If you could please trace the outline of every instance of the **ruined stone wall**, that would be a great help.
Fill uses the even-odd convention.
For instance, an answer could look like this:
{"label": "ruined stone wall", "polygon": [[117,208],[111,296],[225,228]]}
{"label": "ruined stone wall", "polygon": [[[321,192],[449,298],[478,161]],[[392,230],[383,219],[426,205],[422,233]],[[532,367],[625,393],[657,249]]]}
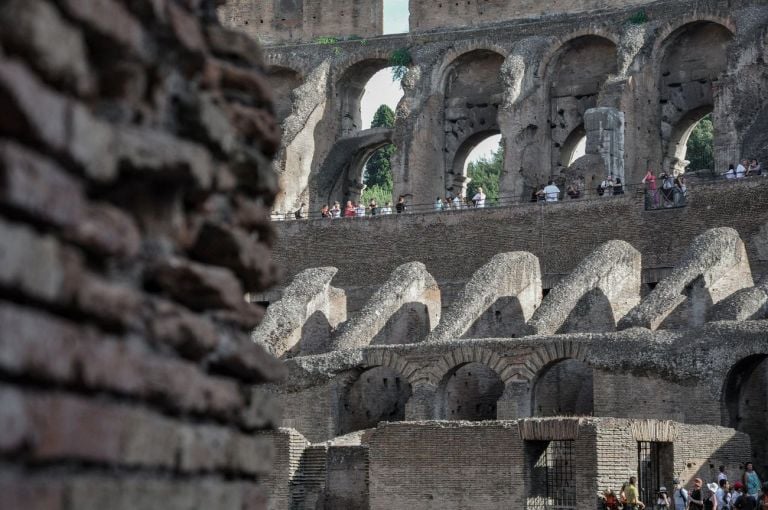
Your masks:
{"label": "ruined stone wall", "polygon": [[542,1],[528,0],[510,2],[506,0],[473,0],[461,2],[425,2],[421,0],[410,0],[411,30],[415,32],[445,28],[461,28],[493,24],[512,19],[527,17],[534,17],[565,13],[581,13],[593,10],[636,6],[650,3],[654,0],[549,0]]}
{"label": "ruined stone wall", "polygon": [[257,48],[249,38],[226,31],[216,24],[210,1],[83,0],[10,0],[0,3],[0,401],[0,498],[5,509],[203,508],[235,510],[266,508],[265,479],[271,468],[273,443],[255,432],[272,427],[278,418],[275,402],[253,384],[277,379],[283,367],[248,338],[264,311],[245,302],[244,293],[266,289],[276,278],[269,251],[274,236],[267,213],[277,189],[268,163],[280,143]]}
{"label": "ruined stone wall", "polygon": [[383,30],[383,11],[382,0],[228,0],[219,10],[219,16],[223,24],[230,28],[240,30],[266,43],[294,42],[309,41],[319,37],[342,37],[355,36],[366,38],[381,35]]}
{"label": "ruined stone wall", "polygon": [[764,272],[768,255],[766,230],[763,226],[768,220],[768,185],[760,180],[738,182],[727,182],[691,187],[689,205],[685,208],[661,211],[644,211],[642,197],[609,198],[595,202],[567,202],[542,206],[534,204],[512,208],[490,209],[467,212],[448,212],[419,215],[396,215],[366,220],[329,220],[279,222],[274,225],[279,233],[275,256],[289,277],[307,268],[328,265],[340,268],[332,284],[347,290],[349,311],[358,310],[396,267],[405,262],[422,261],[441,286],[443,307],[451,304],[456,292],[456,285],[466,282],[476,270],[498,253],[518,250],[531,252],[539,258],[544,279],[544,288],[550,288],[560,275],[568,273],[598,245],[612,239],[624,239],[643,254],[644,279],[657,282],[656,270],[674,267],[693,238],[708,228],[730,226],[738,230],[747,247],[753,272],[756,277]]}

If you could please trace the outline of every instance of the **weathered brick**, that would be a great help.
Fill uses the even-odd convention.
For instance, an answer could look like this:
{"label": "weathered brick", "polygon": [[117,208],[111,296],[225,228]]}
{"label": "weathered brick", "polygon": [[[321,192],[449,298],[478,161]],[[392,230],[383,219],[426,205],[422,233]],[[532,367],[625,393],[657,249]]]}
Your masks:
{"label": "weathered brick", "polygon": [[87,314],[94,316],[106,321],[116,323],[133,330],[139,331],[143,330],[143,308],[145,304],[145,296],[139,291],[127,285],[111,282],[91,273],[85,273],[81,280],[81,284],[78,288],[76,298],[78,307]]}
{"label": "weathered brick", "polygon": [[72,297],[79,282],[82,265],[79,255],[73,250],[64,246],[51,236],[40,236],[28,228],[19,224],[12,224],[0,220],[0,238],[4,239],[0,252],[0,285],[15,289],[34,298],[50,302],[64,303]]}
{"label": "weathered brick", "polygon": [[23,56],[41,73],[49,80],[72,90],[79,94],[88,94],[93,90],[94,82],[90,70],[84,40],[79,30],[62,18],[57,9],[47,2],[40,0],[7,0],[0,9],[0,37],[6,50]]}
{"label": "weathered brick", "polygon": [[155,299],[152,305],[152,315],[149,321],[149,329],[154,340],[170,345],[181,354],[194,360],[198,360],[208,353],[216,349],[219,342],[219,335],[213,323],[203,317],[196,315],[181,307],[171,302],[160,299]]}
{"label": "weathered brick", "polygon": [[111,255],[119,257],[133,257],[139,252],[141,237],[138,227],[132,218],[120,209],[105,203],[100,203],[89,206],[85,217],[65,233],[72,240],[85,248],[102,255]]}

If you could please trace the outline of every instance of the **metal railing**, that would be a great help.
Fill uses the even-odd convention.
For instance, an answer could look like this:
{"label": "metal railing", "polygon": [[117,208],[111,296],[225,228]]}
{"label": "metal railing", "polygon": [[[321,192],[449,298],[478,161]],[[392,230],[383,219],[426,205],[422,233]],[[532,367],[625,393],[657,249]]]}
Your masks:
{"label": "metal railing", "polygon": [[[360,214],[357,208],[353,216],[346,216],[342,205],[338,216],[325,216],[319,211],[305,211],[299,219],[294,212],[272,213],[272,221],[323,220],[356,220],[373,219],[385,216],[401,214],[435,214],[456,213],[506,207],[527,206],[532,204],[549,205],[590,201],[596,202],[629,197],[644,197],[643,203],[646,210],[654,210],[686,207],[688,203],[688,187],[674,186],[670,188],[664,188],[664,183],[657,179],[655,191],[646,184],[640,183],[629,184],[599,192],[597,188],[579,190],[578,194],[569,195],[567,190],[560,190],[555,201],[553,196],[547,197],[538,193],[527,198],[522,198],[518,195],[502,195],[494,200],[487,199],[483,205],[475,204],[468,200],[451,201],[447,203],[442,201],[438,207],[437,201],[428,203],[411,203],[406,201],[404,209],[399,213],[395,203],[388,206],[379,204],[373,210],[368,206],[364,206],[364,214]],[[737,179],[727,179],[723,174],[702,180],[708,182],[732,182],[758,179],[762,176],[748,176]],[[702,178],[696,177],[697,181]]]}

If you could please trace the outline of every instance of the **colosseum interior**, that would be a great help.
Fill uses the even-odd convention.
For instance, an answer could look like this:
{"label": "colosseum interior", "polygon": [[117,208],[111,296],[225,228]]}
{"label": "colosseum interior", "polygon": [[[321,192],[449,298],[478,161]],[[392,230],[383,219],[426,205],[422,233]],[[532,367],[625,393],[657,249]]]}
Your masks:
{"label": "colosseum interior", "polygon": [[[751,461],[761,480],[768,480],[768,181],[760,171],[724,176],[730,164],[768,159],[768,4],[762,0],[468,0],[460,2],[398,0],[2,0],[0,15],[0,509],[19,510],[602,510],[601,493],[637,477],[640,499],[652,506],[661,487],[717,481],[719,467],[734,482]],[[393,214],[329,220],[316,214],[324,204],[362,201],[367,161],[380,149],[391,146],[392,203],[402,196],[410,208]],[[465,197],[472,182],[467,165],[479,143],[500,136],[499,199],[483,207],[433,207],[433,197]],[[368,127],[364,105],[373,75],[394,67],[402,90],[391,126]],[[625,183],[622,193],[536,200],[536,191],[549,181],[594,190],[608,175]],[[712,120],[711,172],[687,171],[691,134],[705,117]],[[679,196],[643,181],[648,169],[678,177]],[[393,11],[406,23],[396,34],[386,26]]]}

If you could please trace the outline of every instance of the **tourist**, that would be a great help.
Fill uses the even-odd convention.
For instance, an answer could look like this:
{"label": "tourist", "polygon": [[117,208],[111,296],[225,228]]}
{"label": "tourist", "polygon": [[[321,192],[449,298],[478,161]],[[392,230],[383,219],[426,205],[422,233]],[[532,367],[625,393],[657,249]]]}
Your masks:
{"label": "tourist", "polygon": [[752,159],[749,166],[748,170],[747,175],[759,176],[762,175],[762,167],[760,163],[755,159]]}
{"label": "tourist", "polygon": [[571,199],[576,199],[580,198],[581,194],[581,192],[577,184],[571,183],[568,187],[566,193],[570,198]]}
{"label": "tourist", "polygon": [[718,510],[718,504],[716,494],[719,487],[717,483],[712,482],[707,485],[707,492],[704,501],[704,510]]}
{"label": "tourist", "polygon": [[646,174],[641,182],[646,185],[646,196],[651,198],[647,203],[647,208],[657,208],[659,204],[657,188],[656,183],[656,178],[653,173],[651,169],[648,169]]}
{"label": "tourist", "polygon": [[670,500],[668,496],[666,487],[661,486],[658,491],[656,504],[656,508],[660,510],[664,510],[669,509],[670,505]]}
{"label": "tourist", "polygon": [[598,188],[598,196],[610,196],[614,186],[614,182],[612,176],[609,175],[606,179],[602,181]]}
{"label": "tourist", "polygon": [[443,209],[443,203],[440,197],[436,197],[435,204],[434,202],[434,207],[435,211],[442,211]]}
{"label": "tourist", "polygon": [[736,175],[735,169],[733,164],[730,164],[728,169],[724,174],[725,178],[728,179],[733,179],[737,176]]}
{"label": "tourist", "polygon": [[382,208],[381,213],[383,215],[388,215],[392,214],[392,211],[391,202],[387,201],[389,202],[386,202],[384,207]]}
{"label": "tourist", "polygon": [[560,189],[555,185],[553,180],[550,179],[547,186],[543,190],[546,202],[558,202],[559,198]]}
{"label": "tourist", "polygon": [[626,501],[625,510],[642,510],[645,506],[643,502],[639,500],[639,494],[637,486],[637,480],[635,476],[630,476],[629,483],[625,486],[624,490]]}
{"label": "tourist", "polygon": [[746,174],[746,168],[748,165],[748,163],[746,159],[745,159],[740,162],[736,168],[736,177],[737,179],[742,178],[744,178]]}
{"label": "tourist", "polygon": [[366,213],[366,207],[361,203],[363,202],[358,202],[355,208],[356,216],[359,217],[365,217]]}
{"label": "tourist", "polygon": [[457,210],[461,209],[461,201],[459,196],[457,195],[458,196],[454,196],[452,200],[453,208]]}
{"label": "tourist", "polygon": [[294,212],[294,215],[295,219],[304,219],[306,216],[306,205],[305,203],[301,203],[300,207]]}
{"label": "tourist", "polygon": [[753,510],[757,507],[757,503],[756,499],[746,494],[744,490],[744,484],[740,481],[736,481],[733,486],[734,490],[731,499],[733,508],[740,510]]}
{"label": "tourist", "polygon": [[768,510],[768,482],[763,484],[762,490],[762,494],[758,502],[758,510]]}
{"label": "tourist", "polygon": [[718,509],[719,508],[722,510],[728,510],[730,507],[731,499],[730,488],[729,483],[726,476],[724,472],[724,466],[720,466],[721,470],[718,476],[718,488],[716,493]]}
{"label": "tourist", "polygon": [[370,213],[370,215],[374,216],[378,214],[378,207],[376,201],[372,198],[369,202],[369,206],[368,206]]}
{"label": "tourist", "polygon": [[443,210],[450,210],[451,208],[451,200],[449,196],[447,194],[445,198],[443,201]]}
{"label": "tourist", "polygon": [[615,196],[619,195],[623,195],[624,193],[623,185],[621,179],[617,177],[613,185],[613,195]]}
{"label": "tourist", "polygon": [[405,212],[407,207],[406,204],[404,196],[400,195],[402,196],[399,196],[398,201],[395,207],[397,214],[401,214]]}
{"label": "tourist", "polygon": [[704,500],[702,492],[702,488],[703,482],[700,478],[695,478],[693,482],[693,488],[689,494],[689,502],[688,506],[689,510],[704,510]]}
{"label": "tourist", "polygon": [[747,462],[745,466],[745,471],[742,477],[742,482],[744,485],[744,494],[754,497],[756,500],[761,488],[761,482],[757,474],[754,470],[753,462]]}
{"label": "tourist", "polygon": [[328,205],[326,203],[321,209],[321,217],[324,218],[331,218],[331,213]]}
{"label": "tourist", "polygon": [[479,208],[483,208],[485,205],[486,195],[483,191],[483,187],[477,187],[477,191],[472,200],[475,207]]}
{"label": "tourist", "polygon": [[688,502],[689,497],[688,492],[680,483],[679,479],[675,478],[673,481],[674,485],[673,492],[673,499],[675,510],[686,510]]}
{"label": "tourist", "polygon": [[331,213],[331,217],[334,218],[338,218],[341,216],[341,212],[340,205],[338,201],[336,201],[330,211]]}
{"label": "tourist", "polygon": [[356,214],[356,209],[352,201],[347,201],[347,203],[343,213],[344,218],[350,217],[354,217]]}
{"label": "tourist", "polygon": [[727,475],[725,472],[725,467],[724,465],[720,465],[718,469],[719,473],[718,474],[717,480],[718,484],[719,484],[721,480],[727,480]]}
{"label": "tourist", "polygon": [[620,506],[619,500],[615,493],[610,489],[605,489],[602,493],[598,495],[602,502],[604,506],[605,510],[619,510]]}

